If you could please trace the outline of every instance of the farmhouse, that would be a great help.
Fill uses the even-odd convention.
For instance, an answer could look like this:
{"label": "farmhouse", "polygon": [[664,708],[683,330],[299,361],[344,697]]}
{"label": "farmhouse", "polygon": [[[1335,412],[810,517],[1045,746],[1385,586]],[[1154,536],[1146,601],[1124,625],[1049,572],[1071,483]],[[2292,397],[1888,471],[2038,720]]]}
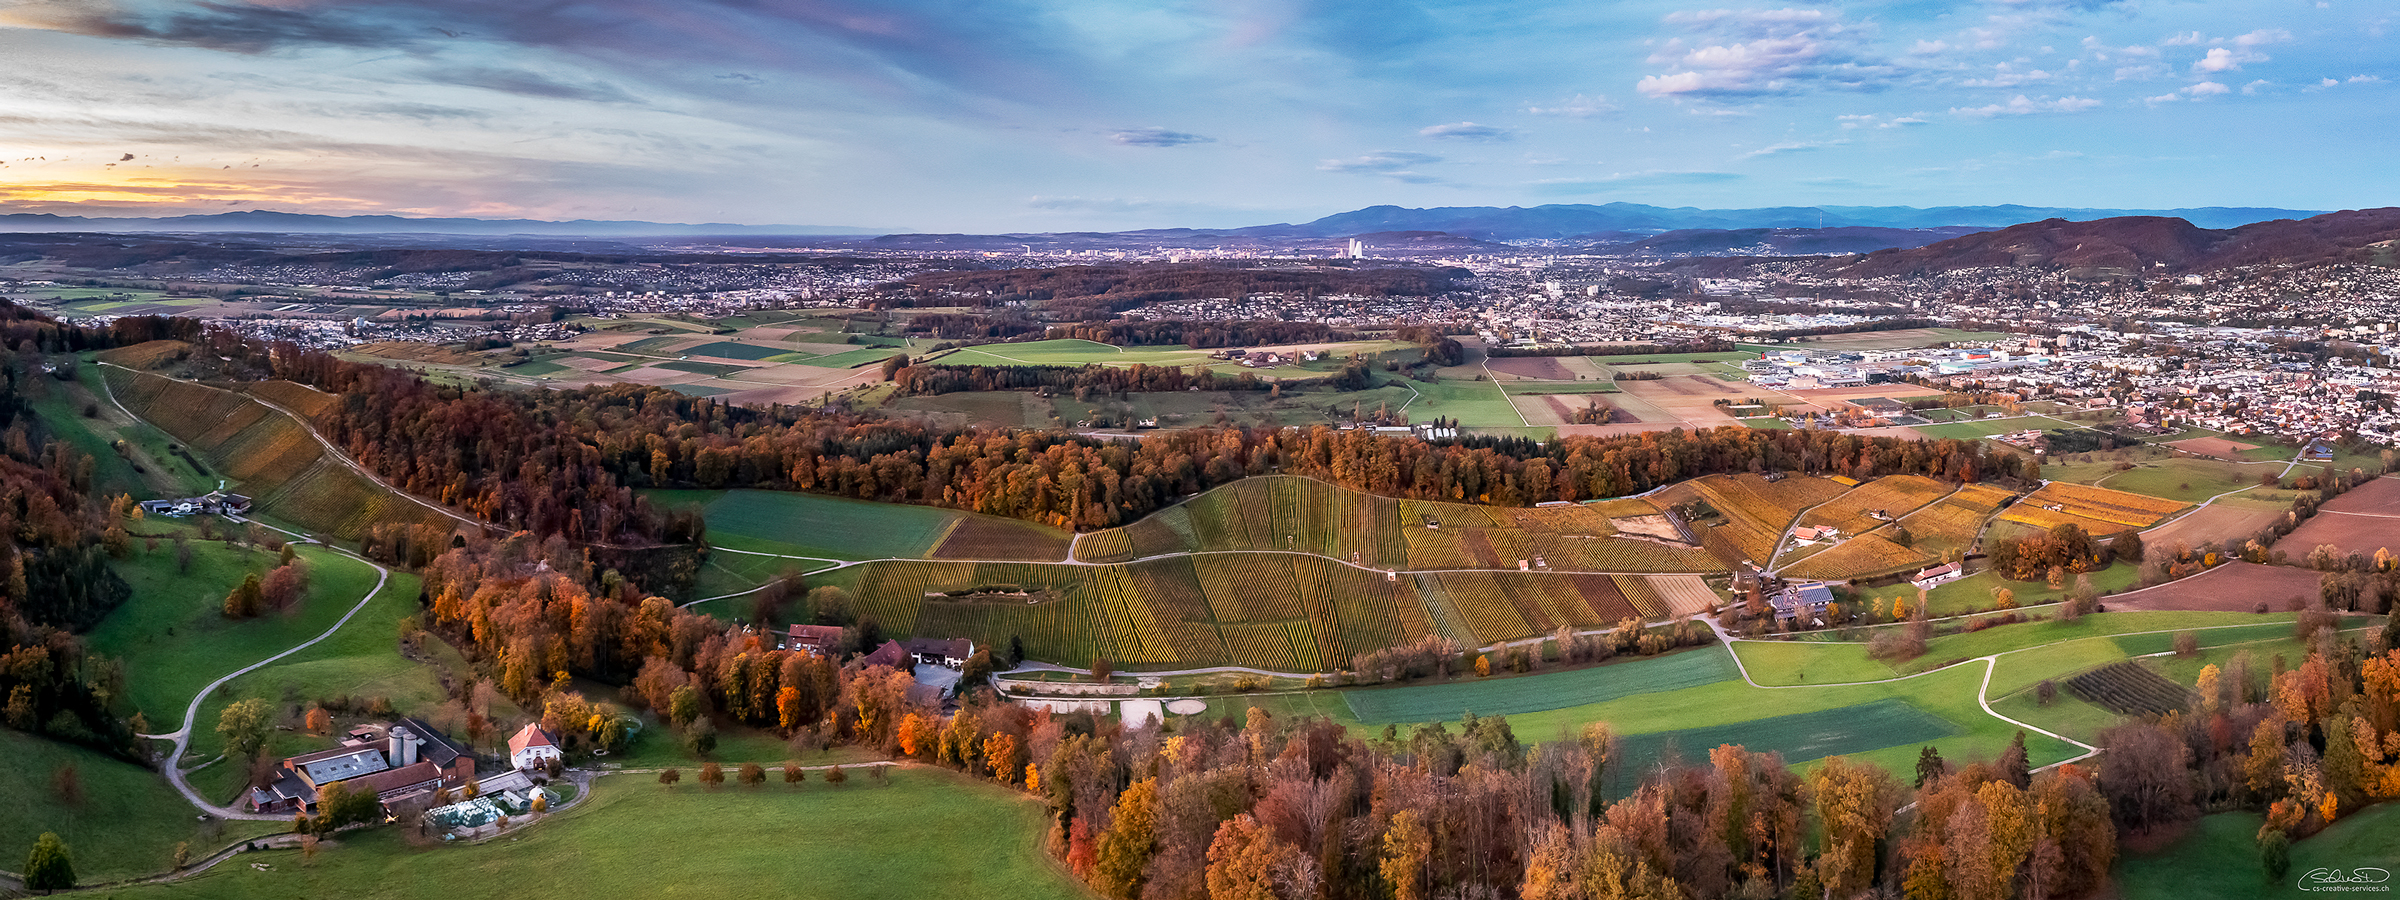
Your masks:
{"label": "farmhouse", "polygon": [[323,788],[342,783],[347,789],[371,791],[388,805],[448,786],[460,786],[473,779],[475,761],[472,755],[425,722],[411,718],[395,723],[378,736],[374,729],[355,730],[336,748],[284,759],[274,773],[250,791],[245,801],[253,811],[269,813],[301,813],[313,809]]}
{"label": "farmhouse", "polygon": [[197,497],[141,501],[139,505],[146,514],[180,517],[200,514],[223,515],[240,515],[248,513],[252,507],[252,499],[248,496],[217,491]]}
{"label": "farmhouse", "polygon": [[854,661],[852,665],[858,668],[865,668],[879,665],[897,669],[907,666],[912,657],[898,641],[887,641],[874,650]]}
{"label": "farmhouse", "polygon": [[1805,614],[1812,617],[1821,616],[1834,599],[1829,584],[1821,582],[1795,583],[1767,599],[1778,619],[1793,619]]}
{"label": "farmhouse", "polygon": [[829,655],[841,639],[842,629],[836,626],[808,625],[794,624],[789,627],[787,634],[779,637],[775,648],[781,650],[807,650],[820,655]]}
{"label": "farmhouse", "polygon": [[903,647],[918,664],[942,666],[953,669],[961,669],[973,652],[973,642],[962,638],[948,639],[910,639],[904,642]]}
{"label": "farmhouse", "polygon": [[510,762],[518,771],[540,767],[552,760],[562,759],[563,753],[555,737],[535,723],[526,726],[509,739]]}
{"label": "farmhouse", "polygon": [[1922,590],[1929,590],[1935,587],[1963,577],[1962,563],[1952,562],[1941,566],[1923,569],[1911,581],[1912,585]]}

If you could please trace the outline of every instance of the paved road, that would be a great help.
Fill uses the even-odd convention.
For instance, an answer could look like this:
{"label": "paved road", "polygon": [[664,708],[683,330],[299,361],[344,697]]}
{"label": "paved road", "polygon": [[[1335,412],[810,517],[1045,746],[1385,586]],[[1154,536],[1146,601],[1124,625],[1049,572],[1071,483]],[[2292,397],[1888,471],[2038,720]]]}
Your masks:
{"label": "paved road", "polygon": [[208,813],[222,818],[267,821],[283,821],[289,817],[250,813],[213,804],[191,787],[180,765],[181,759],[188,748],[196,718],[202,705],[220,687],[237,678],[266,666],[325,640],[340,630],[386,586],[391,572],[382,566],[337,548],[326,548],[374,568],[377,573],[377,582],[343,617],[320,635],[215,680],[202,689],[189,704],[181,728],[171,733],[143,735],[142,737],[172,741],[172,749],[167,755],[163,771],[171,785],[195,806]]}

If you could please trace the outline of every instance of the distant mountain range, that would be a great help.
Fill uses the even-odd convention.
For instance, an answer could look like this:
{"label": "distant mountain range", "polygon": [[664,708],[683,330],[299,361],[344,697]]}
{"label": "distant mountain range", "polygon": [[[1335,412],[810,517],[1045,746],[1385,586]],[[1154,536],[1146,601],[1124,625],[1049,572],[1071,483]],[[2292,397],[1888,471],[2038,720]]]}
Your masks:
{"label": "distant mountain range", "polygon": [[[2017,206],[1883,207],[1825,206],[1730,209],[1671,208],[1626,203],[1408,209],[1381,205],[1302,222],[1223,229],[1157,229],[1132,231],[986,235],[952,234],[885,234],[875,229],[837,226],[686,224],[637,221],[421,218],[378,215],[333,216],[260,210],[170,217],[64,216],[46,213],[0,213],[0,232],[137,232],[320,234],[412,234],[634,237],[811,235],[875,237],[863,246],[933,249],[1011,249],[1023,247],[1077,247],[1134,242],[1170,246],[1250,241],[1284,241],[1401,233],[1442,233],[1476,241],[1581,240],[1610,244],[1638,241],[1676,231],[1829,230],[1825,249],[1789,252],[1840,252],[1890,238],[1902,242],[1883,246],[1914,246],[1911,235],[1829,232],[1834,229],[1895,229],[1996,228],[2048,219],[2079,221],[2128,216],[2179,217],[2201,228],[2220,229],[2277,219],[2305,218],[2318,212],[2267,208],[2213,207],[2165,210],[2092,209]],[[1433,242],[1416,236],[1403,242],[1423,246]],[[1796,235],[1764,236],[1770,240],[1794,240]]]}
{"label": "distant mountain range", "polygon": [[692,224],[594,220],[551,221],[522,219],[416,218],[382,215],[336,216],[253,210],[240,212],[166,217],[94,217],[31,213],[0,213],[0,232],[215,233],[324,234],[404,234],[592,236],[872,235],[880,233],[877,229],[827,226]]}
{"label": "distant mountain range", "polygon": [[1819,268],[1833,274],[1855,277],[1905,276],[1981,267],[2019,266],[2075,270],[2111,270],[2124,273],[2204,271],[2260,264],[2316,265],[2346,262],[2391,262],[2400,252],[2400,207],[2336,212],[2298,220],[2280,219],[2221,229],[2202,228],[2180,218],[2137,216],[2082,222],[2051,219],[1971,234],[1911,248],[1893,248],[1826,262]]}

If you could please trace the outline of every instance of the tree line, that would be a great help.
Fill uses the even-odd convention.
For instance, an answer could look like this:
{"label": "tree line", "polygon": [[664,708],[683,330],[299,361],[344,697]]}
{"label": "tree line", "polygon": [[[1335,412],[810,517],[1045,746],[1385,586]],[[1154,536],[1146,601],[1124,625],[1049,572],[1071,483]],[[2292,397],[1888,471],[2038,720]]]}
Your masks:
{"label": "tree line", "polygon": [[1205,391],[1267,391],[1272,385],[1247,371],[1226,377],[1203,367],[1196,373],[1179,366],[1152,366],[1138,363],[1124,368],[1090,364],[1082,365],[1002,366],[919,364],[896,368],[892,378],[901,396],[923,396],[972,391],[1009,391],[1038,390],[1111,393]]}

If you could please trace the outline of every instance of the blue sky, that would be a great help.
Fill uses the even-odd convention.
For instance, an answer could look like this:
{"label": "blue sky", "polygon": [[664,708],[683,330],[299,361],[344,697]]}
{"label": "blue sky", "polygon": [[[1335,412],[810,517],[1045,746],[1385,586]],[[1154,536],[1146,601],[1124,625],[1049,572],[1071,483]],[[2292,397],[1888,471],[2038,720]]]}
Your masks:
{"label": "blue sky", "polygon": [[2029,204],[2108,207],[2243,205],[2333,209],[2400,204],[2391,139],[2400,136],[2400,7],[2385,0],[1908,0],[1763,4],[1340,0],[1089,2],[826,0],[507,2],[503,0],[0,0],[0,209],[155,214],[247,209],[836,225],[935,231],[1075,230],[1300,221],[1365,205],[1444,206],[1626,201],[1678,206]]}

